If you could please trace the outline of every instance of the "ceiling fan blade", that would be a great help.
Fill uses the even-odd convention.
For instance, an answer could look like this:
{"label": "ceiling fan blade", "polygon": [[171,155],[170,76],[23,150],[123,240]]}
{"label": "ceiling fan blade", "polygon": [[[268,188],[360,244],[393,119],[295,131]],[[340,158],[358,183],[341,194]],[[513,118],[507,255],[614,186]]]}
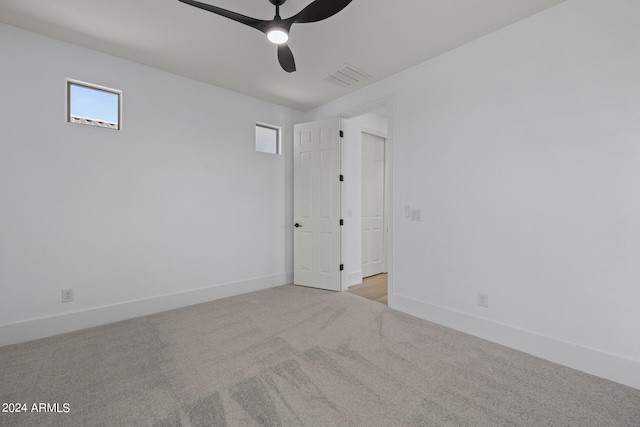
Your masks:
{"label": "ceiling fan blade", "polygon": [[353,0],[315,0],[296,15],[289,19],[292,19],[294,23],[306,23],[317,22],[328,18],[336,14],[346,7]]}
{"label": "ceiling fan blade", "polygon": [[262,31],[267,23],[270,22],[253,18],[234,12],[214,6],[204,3],[192,0],[179,0],[180,2],[205,10],[219,15],[241,23]]}
{"label": "ceiling fan blade", "polygon": [[278,45],[278,59],[280,64],[284,70],[290,73],[296,71],[295,61],[291,50],[287,44]]}

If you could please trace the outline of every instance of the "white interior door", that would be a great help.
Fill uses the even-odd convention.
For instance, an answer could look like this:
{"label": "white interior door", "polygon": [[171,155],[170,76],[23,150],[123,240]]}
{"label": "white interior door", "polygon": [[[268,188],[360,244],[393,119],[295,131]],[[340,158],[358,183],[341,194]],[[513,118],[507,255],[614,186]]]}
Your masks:
{"label": "white interior door", "polygon": [[385,138],[362,132],[362,263],[362,276],[367,277],[385,272],[385,251],[384,247],[385,227],[384,221],[385,203]]}
{"label": "white interior door", "polygon": [[294,125],[294,225],[294,284],[337,291],[341,290],[341,148],[340,118]]}

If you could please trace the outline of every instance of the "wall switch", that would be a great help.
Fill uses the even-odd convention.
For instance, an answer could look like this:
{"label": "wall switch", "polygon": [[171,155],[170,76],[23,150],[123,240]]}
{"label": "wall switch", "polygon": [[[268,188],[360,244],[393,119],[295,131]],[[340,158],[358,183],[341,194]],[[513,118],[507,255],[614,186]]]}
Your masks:
{"label": "wall switch", "polygon": [[406,218],[410,218],[410,207],[409,205],[405,205],[405,216]]}
{"label": "wall switch", "polygon": [[478,305],[485,308],[488,308],[488,294],[478,293]]}
{"label": "wall switch", "polygon": [[421,221],[421,210],[419,209],[411,209],[411,215],[410,213],[411,221]]}
{"label": "wall switch", "polygon": [[62,291],[62,303],[72,302],[74,298],[74,293],[73,289],[65,289],[63,290]]}

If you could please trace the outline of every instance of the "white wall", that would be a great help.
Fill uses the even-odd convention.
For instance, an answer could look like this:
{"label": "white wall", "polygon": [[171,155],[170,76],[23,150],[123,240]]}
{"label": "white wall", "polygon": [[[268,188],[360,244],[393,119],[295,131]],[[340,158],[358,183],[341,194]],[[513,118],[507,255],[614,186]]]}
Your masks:
{"label": "white wall", "polygon": [[[640,388],[640,192],[640,2],[633,0],[572,0],[308,113],[307,121],[332,116],[392,94],[396,102],[393,127],[394,221],[393,291],[390,306],[585,371]],[[422,223],[404,219],[404,205],[422,209]],[[489,309],[477,306],[477,293],[489,293]]]}
{"label": "white wall", "polygon": [[[0,123],[0,341],[2,345],[271,286],[289,283],[292,279],[291,135],[293,123],[301,121],[302,113],[4,25],[0,25]],[[65,78],[71,78],[123,90],[123,131],[65,123]],[[257,121],[283,126],[285,155],[279,156],[254,152],[254,126]],[[75,302],[61,304],[61,289],[74,288]]]}
{"label": "white wall", "polygon": [[383,115],[387,112],[381,112],[369,113],[344,120],[345,141],[343,153],[343,162],[345,173],[344,191],[345,191],[343,214],[345,221],[343,230],[345,234],[343,252],[343,260],[347,274],[343,289],[356,284],[362,283],[362,247],[361,243],[362,227],[362,132],[367,131],[386,137],[388,130],[387,118]]}

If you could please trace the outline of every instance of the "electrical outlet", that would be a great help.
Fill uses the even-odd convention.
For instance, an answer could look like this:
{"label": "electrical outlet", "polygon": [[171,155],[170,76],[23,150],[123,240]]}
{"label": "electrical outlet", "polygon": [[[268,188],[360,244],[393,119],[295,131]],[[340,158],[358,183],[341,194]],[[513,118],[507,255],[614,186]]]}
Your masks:
{"label": "electrical outlet", "polygon": [[478,305],[485,308],[488,308],[488,302],[489,304],[488,298],[488,294],[478,293]]}
{"label": "electrical outlet", "polygon": [[421,221],[421,210],[419,209],[411,209],[411,218],[410,216],[411,221]]}
{"label": "electrical outlet", "polygon": [[74,299],[74,293],[73,289],[65,289],[63,290],[62,291],[62,303],[72,302]]}

